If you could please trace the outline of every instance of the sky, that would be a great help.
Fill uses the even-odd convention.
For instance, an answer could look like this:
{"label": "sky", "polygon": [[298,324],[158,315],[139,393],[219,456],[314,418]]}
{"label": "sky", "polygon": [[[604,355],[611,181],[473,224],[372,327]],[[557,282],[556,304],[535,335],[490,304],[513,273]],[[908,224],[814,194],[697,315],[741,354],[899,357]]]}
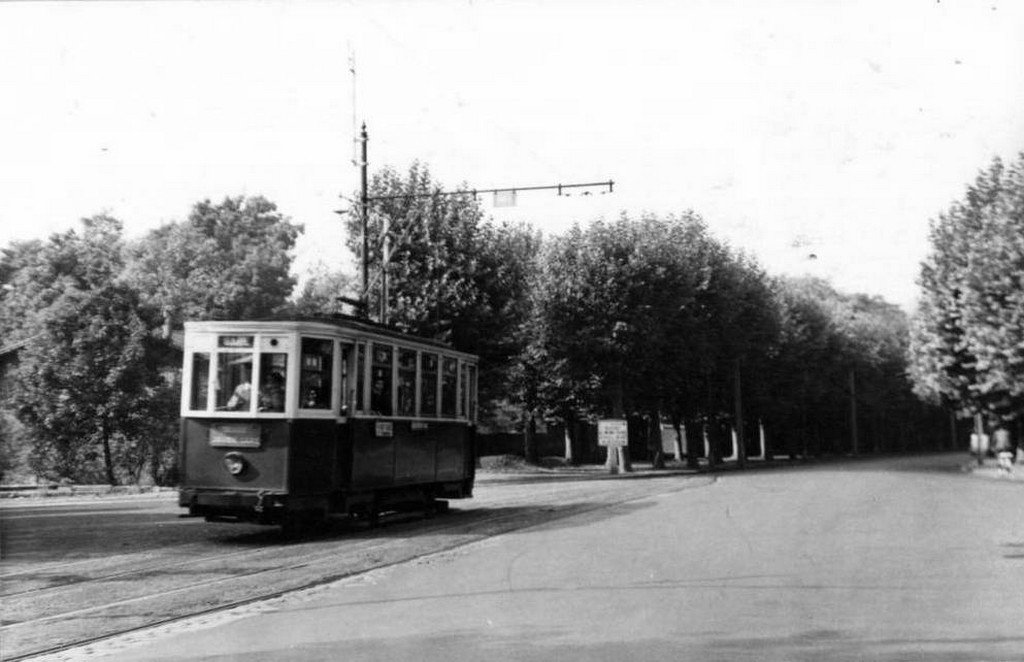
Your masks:
{"label": "sky", "polygon": [[521,193],[516,207],[483,206],[497,220],[528,221],[550,236],[602,217],[696,211],[715,235],[758,259],[769,273],[823,276],[843,291],[876,294],[911,310],[920,262],[928,250],[928,222],[963,196],[966,186],[996,155],[1008,161],[1024,150],[1024,2],[932,0],[845,2],[822,0],[708,1],[258,2],[17,2],[0,4],[0,247],[77,227],[78,219],[104,212],[121,219],[130,238],[186,216],[195,201],[261,194],[306,230],[297,247],[296,271],[305,273],[317,264],[351,267],[338,211],[358,188],[353,129],[367,123],[370,170],[424,161],[442,184],[480,189],[615,180],[613,194],[561,197],[547,191]]}

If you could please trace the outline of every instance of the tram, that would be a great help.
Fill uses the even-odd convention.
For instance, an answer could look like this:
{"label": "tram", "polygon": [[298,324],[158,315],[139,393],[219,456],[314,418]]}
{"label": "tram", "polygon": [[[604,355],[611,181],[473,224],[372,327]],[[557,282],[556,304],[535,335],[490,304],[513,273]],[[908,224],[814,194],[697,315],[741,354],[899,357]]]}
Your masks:
{"label": "tram", "polygon": [[183,475],[178,505],[211,521],[244,521],[280,525],[290,531],[335,514],[368,517],[374,524],[382,511],[418,508],[433,511],[446,509],[448,499],[471,498],[474,488],[477,357],[435,341],[417,338],[361,319],[342,316],[315,320],[189,322],[185,323],[181,408],[180,458]]}

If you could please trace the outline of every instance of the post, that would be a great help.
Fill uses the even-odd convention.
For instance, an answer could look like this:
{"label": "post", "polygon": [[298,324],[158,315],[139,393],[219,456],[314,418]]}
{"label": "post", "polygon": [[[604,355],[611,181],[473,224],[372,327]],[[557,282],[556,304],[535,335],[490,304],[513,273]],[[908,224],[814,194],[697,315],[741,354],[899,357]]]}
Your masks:
{"label": "post", "polygon": [[736,423],[735,427],[737,442],[735,449],[737,464],[739,468],[744,468],[746,463],[746,450],[744,434],[742,403],[741,372],[741,358],[735,359],[735,377],[734,381],[735,397],[735,413]]}
{"label": "post", "polygon": [[852,368],[849,373],[850,403],[851,439],[851,451],[853,455],[859,455],[859,450],[858,430],[857,421],[856,398],[856,391],[855,374]]}
{"label": "post", "polygon": [[360,298],[363,304],[364,314],[369,317],[368,303],[369,297],[369,267],[368,206],[368,136],[365,121],[360,134],[361,148],[361,185],[360,208],[362,239],[362,294]]}
{"label": "post", "polygon": [[977,440],[977,463],[979,466],[984,464],[984,453],[985,455],[983,440],[984,428],[981,414],[976,412],[974,419],[975,429],[975,433]]}

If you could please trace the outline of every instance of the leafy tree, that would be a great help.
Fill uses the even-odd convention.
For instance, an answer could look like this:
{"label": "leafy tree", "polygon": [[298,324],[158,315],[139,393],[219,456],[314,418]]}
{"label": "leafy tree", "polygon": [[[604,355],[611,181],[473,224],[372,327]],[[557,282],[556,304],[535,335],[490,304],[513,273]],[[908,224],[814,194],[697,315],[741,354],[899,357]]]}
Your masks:
{"label": "leafy tree", "polygon": [[285,304],[296,282],[289,272],[292,258],[290,253],[303,227],[293,224],[277,210],[276,205],[261,196],[226,198],[218,205],[207,200],[197,203],[184,223],[170,223],[152,232],[130,248],[126,280],[142,292],[144,301],[159,308],[168,331],[179,326],[186,319],[240,319],[266,317]]}
{"label": "leafy tree", "polygon": [[355,299],[358,292],[358,286],[354,277],[347,273],[339,270],[330,270],[324,263],[319,263],[311,271],[294,300],[286,311],[297,316],[311,316],[328,315],[347,312],[347,305],[337,300],[340,295]]}
{"label": "leafy tree", "polygon": [[963,416],[984,412],[997,422],[1020,419],[1024,411],[1024,152],[1008,168],[998,159],[968,187],[964,200],[957,202],[930,224],[931,251],[920,269],[921,296],[913,327],[911,350],[912,373],[917,392],[933,401],[950,403]]}
{"label": "leafy tree", "polygon": [[85,290],[103,286],[119,276],[124,264],[122,253],[122,224],[109,216],[99,215],[82,220],[82,229],[80,233],[73,230],[52,235],[48,241],[15,242],[0,253],[0,303],[0,328],[6,341],[23,339],[38,314],[54,302],[70,287]]}
{"label": "leafy tree", "polygon": [[161,348],[152,337],[154,321],[131,288],[116,282],[123,265],[120,222],[101,216],[83,220],[83,232],[67,231],[34,248],[12,276],[18,304],[33,312],[25,316],[20,331],[26,339],[15,372],[12,405],[34,442],[32,458],[35,470],[46,475],[76,479],[91,478],[94,467],[111,483],[117,482],[116,450],[125,440],[138,439],[156,403],[152,394],[163,383],[157,368]]}
{"label": "leafy tree", "polygon": [[[369,192],[371,198],[388,198],[371,203],[368,231],[370,249],[367,256],[371,274],[380,274],[385,233],[390,236],[391,251],[387,262],[389,323],[412,333],[445,341],[460,349],[481,355],[481,371],[479,381],[482,409],[505,395],[513,364],[523,345],[522,327],[529,312],[528,294],[541,237],[528,226],[488,222],[472,193],[452,196],[437,195],[443,188],[433,180],[427,166],[416,163],[404,177],[390,168],[373,175]],[[352,214],[347,222],[348,246],[358,258],[363,257],[360,218]],[[368,293],[370,311],[379,310],[381,291],[378,280]]]}
{"label": "leafy tree", "polygon": [[25,439],[23,427],[12,414],[0,408],[0,481],[11,476],[20,476],[28,471],[28,451],[29,445]]}
{"label": "leafy tree", "polygon": [[[708,416],[717,403],[707,401],[709,376],[726,355],[733,361],[742,349],[738,334],[740,326],[714,325],[726,298],[714,291],[729,280],[741,291],[746,277],[740,270],[748,266],[711,238],[699,216],[691,214],[663,219],[648,215],[634,221],[625,215],[613,222],[598,221],[583,229],[578,226],[551,242],[544,255],[537,291],[534,360],[544,364],[544,382],[537,387],[552,410],[564,416],[643,414],[654,424],[659,424],[662,413],[669,412],[677,423],[688,417]],[[755,311],[737,300],[730,308],[738,321]],[[735,341],[730,348],[723,345],[722,330],[733,333]],[[658,462],[660,443],[650,449]]]}

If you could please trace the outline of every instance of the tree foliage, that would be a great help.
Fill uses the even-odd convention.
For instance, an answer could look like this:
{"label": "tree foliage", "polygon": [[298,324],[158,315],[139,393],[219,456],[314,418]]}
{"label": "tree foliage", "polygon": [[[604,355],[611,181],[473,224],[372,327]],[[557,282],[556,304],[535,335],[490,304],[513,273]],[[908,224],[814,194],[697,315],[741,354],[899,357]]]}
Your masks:
{"label": "tree foliage", "polygon": [[348,305],[338,300],[339,295],[354,299],[358,294],[358,285],[354,277],[343,270],[330,268],[322,263],[318,263],[306,274],[306,278],[290,303],[283,312],[298,316],[320,316],[346,313]]}
{"label": "tree foliage", "polygon": [[170,327],[178,327],[185,319],[249,319],[269,316],[284,305],[295,284],[290,272],[292,257],[291,253],[302,227],[292,223],[278,211],[276,205],[262,197],[240,197],[227,197],[218,205],[206,200],[195,204],[186,222],[166,224],[130,247],[128,269],[124,278],[141,292],[147,302],[157,307]]}
{"label": "tree foliage", "polygon": [[[511,368],[523,345],[522,327],[529,312],[529,287],[542,238],[528,226],[507,223],[497,224],[485,219],[479,204],[470,192],[453,196],[437,195],[442,189],[424,165],[416,163],[404,176],[389,168],[373,175],[369,191],[370,198],[386,198],[371,203],[368,226],[370,272],[377,279],[382,265],[385,231],[391,236],[391,251],[387,262],[389,323],[409,332],[445,341],[464,351],[475,353],[481,356],[480,395],[483,407],[503,395],[509,382]],[[352,214],[347,222],[348,247],[362,260],[362,233],[359,216]],[[378,279],[367,294],[371,311],[379,310],[381,291]]]}
{"label": "tree foliage", "polygon": [[[163,383],[157,366],[165,348],[153,338],[154,319],[135,291],[117,280],[123,265],[120,222],[101,216],[83,220],[83,232],[69,231],[38,245],[13,277],[18,304],[30,309],[19,329],[26,343],[20,352],[11,401],[14,409],[34,441],[32,460],[35,469],[43,475],[81,480],[101,478],[113,484],[120,479],[116,457],[128,442],[140,439],[157,399],[153,397]],[[147,436],[147,444],[157,440]]]}
{"label": "tree foliage", "polygon": [[922,265],[919,280],[921,295],[913,326],[911,353],[912,374],[918,393],[933,400],[951,402],[963,416],[983,412],[997,421],[1018,420],[1024,413],[1024,152],[1008,168],[997,158],[968,188],[964,199],[955,203],[930,224],[931,251]]}
{"label": "tree foliage", "polygon": [[21,342],[10,403],[33,443],[31,462],[40,475],[77,480],[138,481],[146,469],[156,483],[173,479],[178,393],[175,375],[181,358],[168,344],[169,331],[185,318],[264,317],[284,305],[295,282],[289,273],[292,249],[301,228],[288,222],[267,199],[229,197],[217,206],[207,201],[196,204],[186,222],[168,224],[126,247],[120,222],[104,215],[83,220],[81,229],[55,234],[46,241],[12,243],[0,253],[0,327],[5,343]]}

